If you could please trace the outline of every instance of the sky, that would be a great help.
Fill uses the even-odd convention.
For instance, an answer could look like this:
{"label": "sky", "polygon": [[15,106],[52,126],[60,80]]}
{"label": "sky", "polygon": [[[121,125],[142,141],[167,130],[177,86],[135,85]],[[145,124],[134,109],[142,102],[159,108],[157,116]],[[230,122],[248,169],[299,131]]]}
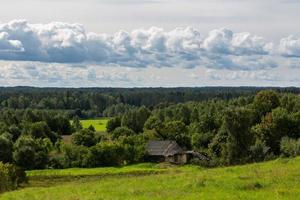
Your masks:
{"label": "sky", "polygon": [[0,86],[74,87],[171,87],[232,86],[300,86],[300,27],[298,22],[300,18],[300,1],[294,0],[136,0],[0,0]]}

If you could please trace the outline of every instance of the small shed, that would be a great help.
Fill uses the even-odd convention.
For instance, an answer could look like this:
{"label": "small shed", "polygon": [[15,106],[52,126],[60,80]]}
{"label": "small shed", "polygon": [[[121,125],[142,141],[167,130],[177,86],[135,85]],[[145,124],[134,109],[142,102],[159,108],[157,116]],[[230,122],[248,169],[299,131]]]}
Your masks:
{"label": "small shed", "polygon": [[175,142],[177,141],[164,140],[166,141],[149,141],[146,148],[148,155],[149,160],[153,162],[168,162],[178,164],[184,164],[188,162],[192,157],[194,152],[192,151],[185,151]]}

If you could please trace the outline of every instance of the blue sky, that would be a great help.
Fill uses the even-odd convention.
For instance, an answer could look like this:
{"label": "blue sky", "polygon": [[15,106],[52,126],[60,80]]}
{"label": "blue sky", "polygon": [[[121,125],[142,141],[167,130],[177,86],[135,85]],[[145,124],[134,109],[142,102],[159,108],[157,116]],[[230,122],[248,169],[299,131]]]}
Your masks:
{"label": "blue sky", "polygon": [[1,2],[0,13],[0,85],[5,86],[23,85],[40,86],[82,87],[94,86],[105,87],[205,86],[209,85],[230,86],[300,86],[300,26],[296,23],[300,17],[300,2],[295,0],[212,0],[208,1],[200,0],[77,0],[11,0]]}

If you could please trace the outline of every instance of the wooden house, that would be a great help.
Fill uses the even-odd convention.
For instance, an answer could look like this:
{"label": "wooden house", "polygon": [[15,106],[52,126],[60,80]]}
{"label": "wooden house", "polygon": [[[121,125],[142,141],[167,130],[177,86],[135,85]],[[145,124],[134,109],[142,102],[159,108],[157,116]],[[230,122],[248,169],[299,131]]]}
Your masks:
{"label": "wooden house", "polygon": [[191,158],[195,157],[195,152],[193,151],[185,151],[175,142],[177,141],[171,141],[168,140],[164,141],[149,141],[146,148],[149,160],[149,161],[156,162],[168,162],[178,164],[184,164],[189,162]]}

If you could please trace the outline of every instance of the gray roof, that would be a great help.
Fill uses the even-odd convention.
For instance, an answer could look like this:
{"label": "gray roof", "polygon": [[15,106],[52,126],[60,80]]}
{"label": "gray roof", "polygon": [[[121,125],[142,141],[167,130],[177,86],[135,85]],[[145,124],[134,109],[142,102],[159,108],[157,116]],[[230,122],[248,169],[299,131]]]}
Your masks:
{"label": "gray roof", "polygon": [[168,156],[183,152],[182,148],[174,141],[149,141],[146,148],[149,155],[156,156]]}

